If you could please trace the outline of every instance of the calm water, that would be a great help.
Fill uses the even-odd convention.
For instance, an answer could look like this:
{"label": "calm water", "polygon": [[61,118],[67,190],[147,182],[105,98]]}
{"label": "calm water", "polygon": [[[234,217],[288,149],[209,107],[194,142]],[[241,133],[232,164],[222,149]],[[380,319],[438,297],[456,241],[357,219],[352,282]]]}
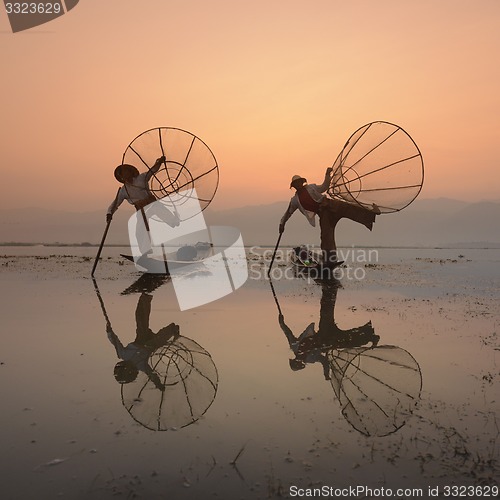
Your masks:
{"label": "calm water", "polygon": [[[251,279],[232,295],[196,309],[180,312],[169,279],[145,279],[118,256],[124,249],[106,248],[94,283],[88,278],[96,248],[2,248],[0,261],[2,278],[1,423],[3,450],[1,462],[4,498],[110,498],[114,496],[164,498],[271,498],[290,495],[290,486],[317,487],[424,488],[439,485],[493,485],[498,479],[499,348],[498,336],[500,271],[498,250],[380,250],[377,261],[364,269],[363,279],[342,279],[338,286],[322,286],[300,278],[275,280],[273,289],[266,279]],[[262,261],[256,257],[248,262],[255,278],[262,268]]]}

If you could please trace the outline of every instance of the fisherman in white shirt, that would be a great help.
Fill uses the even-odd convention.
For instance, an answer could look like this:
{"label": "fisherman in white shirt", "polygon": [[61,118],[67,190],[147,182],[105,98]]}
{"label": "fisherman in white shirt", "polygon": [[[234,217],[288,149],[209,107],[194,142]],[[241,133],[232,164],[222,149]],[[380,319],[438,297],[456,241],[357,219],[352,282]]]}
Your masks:
{"label": "fisherman in white shirt", "polygon": [[146,172],[140,174],[138,170],[134,165],[124,164],[120,165],[115,169],[114,174],[116,179],[123,184],[114,200],[109,207],[106,214],[106,221],[110,222],[114,214],[121,204],[126,200],[135,207],[138,212],[141,211],[143,224],[137,224],[136,233],[138,244],[143,257],[147,257],[152,251],[149,233],[149,225],[148,220],[153,217],[157,220],[164,222],[171,227],[177,227],[180,223],[180,219],[175,207],[170,203],[169,208],[152,194],[149,187],[149,182],[152,176],[156,174],[166,159],[164,155],[156,160],[155,164]]}
{"label": "fisherman in white shirt", "polygon": [[334,267],[338,265],[335,238],[335,229],[338,222],[341,218],[348,218],[364,225],[371,230],[376,216],[380,214],[380,210],[374,203],[371,210],[360,205],[356,205],[339,200],[328,198],[324,193],[330,186],[332,171],[331,167],[326,169],[324,180],[322,184],[308,184],[306,179],[298,175],[292,177],[290,188],[294,188],[296,192],[292,198],[287,209],[280,222],[279,232],[283,233],[287,221],[298,208],[312,226],[316,226],[316,215],[319,216],[321,235],[321,246],[324,262],[328,266]]}
{"label": "fisherman in white shirt", "polygon": [[107,223],[111,220],[113,215],[125,199],[138,210],[157,200],[150,191],[149,186],[149,180],[160,168],[161,164],[165,162],[164,155],[156,160],[155,164],[146,172],[140,174],[136,167],[128,164],[119,165],[114,171],[114,175],[117,180],[123,184],[117,196],[108,208],[106,216]]}

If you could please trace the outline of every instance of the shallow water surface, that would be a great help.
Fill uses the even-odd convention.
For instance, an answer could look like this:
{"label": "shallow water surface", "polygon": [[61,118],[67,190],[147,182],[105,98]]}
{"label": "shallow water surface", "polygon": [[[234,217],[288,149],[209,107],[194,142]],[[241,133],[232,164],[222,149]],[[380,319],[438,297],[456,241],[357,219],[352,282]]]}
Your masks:
{"label": "shallow water surface", "polygon": [[[7,251],[0,261],[2,280],[2,347],[0,358],[2,401],[2,489],[6,498],[110,498],[114,496],[164,498],[271,498],[291,495],[290,486],[319,487],[424,488],[448,485],[494,485],[499,473],[499,375],[498,305],[500,278],[498,253],[474,251],[474,256],[416,254],[397,257],[384,253],[379,262],[365,268],[364,280],[343,280],[337,285],[312,283],[302,278],[273,281],[250,279],[242,288],[221,300],[181,313],[169,278],[144,278],[115,254],[100,263],[95,284],[90,278],[90,255],[16,253]],[[257,258],[248,264],[261,266]]]}

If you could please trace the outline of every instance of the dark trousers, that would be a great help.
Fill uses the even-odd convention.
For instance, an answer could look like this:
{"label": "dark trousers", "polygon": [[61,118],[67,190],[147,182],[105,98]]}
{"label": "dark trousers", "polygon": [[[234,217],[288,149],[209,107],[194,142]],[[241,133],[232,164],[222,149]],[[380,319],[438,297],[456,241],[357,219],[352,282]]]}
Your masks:
{"label": "dark trousers", "polygon": [[335,232],[336,226],[340,219],[346,218],[362,224],[371,231],[376,215],[374,212],[363,207],[338,200],[333,200],[325,197],[320,204],[319,215],[321,234],[321,249],[327,251],[336,251]]}

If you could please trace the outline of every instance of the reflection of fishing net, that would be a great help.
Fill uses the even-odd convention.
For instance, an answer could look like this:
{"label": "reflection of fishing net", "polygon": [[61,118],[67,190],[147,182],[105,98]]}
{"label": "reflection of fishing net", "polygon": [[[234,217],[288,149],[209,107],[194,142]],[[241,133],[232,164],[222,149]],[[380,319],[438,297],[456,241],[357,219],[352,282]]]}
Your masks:
{"label": "reflection of fishing net", "polygon": [[218,374],[214,363],[209,353],[193,340],[181,336],[154,351],[149,359],[149,365],[153,372],[148,375],[141,370],[134,383],[122,384],[122,403],[133,418],[147,429],[164,431],[174,427],[178,428],[188,426],[200,418],[207,410],[215,399],[218,385]]}
{"label": "reflection of fishing net", "polygon": [[328,360],[332,370],[331,384],[342,407],[342,413],[348,422],[357,430],[366,436],[384,436],[394,432],[404,425],[407,418],[412,412],[420,395],[422,383],[420,367],[414,358],[406,351],[398,347],[390,346],[384,346],[373,348],[357,348],[328,351]]}
{"label": "reflection of fishing net", "polygon": [[145,131],[134,139],[125,150],[122,161],[123,164],[130,164],[137,167],[139,171],[144,171],[144,167],[151,168],[159,157],[166,156],[166,161],[155,174],[150,177],[149,188],[151,192],[158,200],[172,194],[181,192],[186,200],[195,196],[192,192],[196,187],[196,198],[199,202],[202,210],[208,206],[213,198],[217,189],[219,176],[217,161],[212,152],[204,142],[189,132],[175,128],[161,127]]}
{"label": "reflection of fishing net", "polygon": [[333,165],[333,173],[331,185],[328,191],[330,196],[371,208],[374,202],[383,214],[401,210],[410,204],[418,195],[422,187],[424,171],[422,155],[412,138],[399,126],[386,122],[374,122],[365,125],[352,134]]}

